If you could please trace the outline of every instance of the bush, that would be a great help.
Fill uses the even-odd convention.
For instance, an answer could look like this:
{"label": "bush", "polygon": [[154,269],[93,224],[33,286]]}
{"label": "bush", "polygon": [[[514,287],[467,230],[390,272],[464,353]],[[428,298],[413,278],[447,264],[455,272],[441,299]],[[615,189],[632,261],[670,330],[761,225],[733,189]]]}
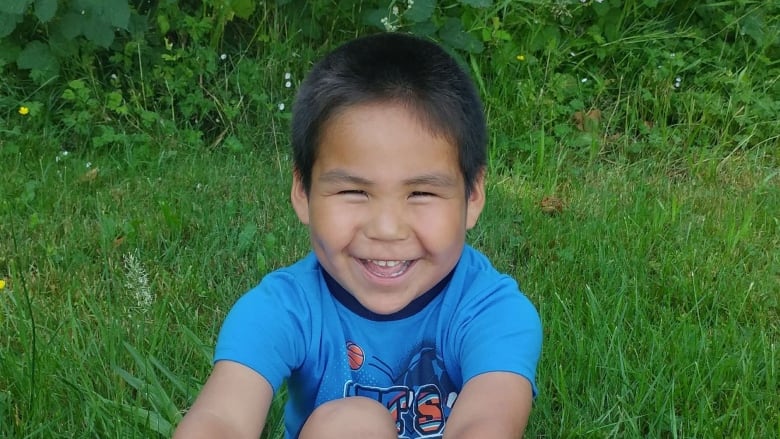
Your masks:
{"label": "bush", "polygon": [[[99,147],[151,136],[196,145],[241,145],[237,123],[264,115],[285,118],[288,112],[276,109],[290,95],[281,76],[293,68],[282,57],[297,57],[298,77],[307,70],[306,63],[332,45],[364,33],[387,30],[405,31],[437,39],[471,70],[489,106],[510,107],[535,117],[505,123],[515,156],[536,149],[540,134],[571,145],[576,150],[597,153],[611,149],[637,153],[673,139],[672,146],[708,147],[724,138],[734,139],[726,147],[748,147],[772,140],[774,117],[780,110],[777,60],[780,56],[780,7],[775,1],[660,1],[574,0],[500,1],[485,0],[329,1],[278,0],[273,4],[243,0],[7,0],[0,4],[0,71],[6,79],[3,118],[10,122],[20,105],[30,110],[29,119],[51,122],[78,144]],[[516,88],[499,90],[488,85],[504,82],[507,77],[517,77]],[[690,130],[703,122],[715,129],[690,136],[675,130]]]}

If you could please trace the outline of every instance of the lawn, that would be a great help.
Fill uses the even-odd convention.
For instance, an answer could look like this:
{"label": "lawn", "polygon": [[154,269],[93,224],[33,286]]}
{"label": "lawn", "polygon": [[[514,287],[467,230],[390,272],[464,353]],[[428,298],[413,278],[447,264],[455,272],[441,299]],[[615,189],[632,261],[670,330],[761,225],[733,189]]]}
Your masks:
{"label": "lawn", "polygon": [[[486,104],[491,136],[487,207],[468,241],[489,256],[498,268],[513,275],[540,312],[544,328],[544,349],[538,372],[539,391],[525,437],[780,437],[780,250],[780,146],[777,123],[780,112],[780,69],[771,44],[765,50],[693,28],[678,28],[662,45],[656,32],[666,24],[659,21],[632,24],[617,40],[625,47],[599,60],[596,49],[614,50],[611,42],[536,48],[490,40],[482,53],[457,52],[475,79]],[[290,207],[289,112],[294,91],[313,59],[349,34],[335,30],[317,45],[268,17],[261,31],[269,39],[227,57],[204,77],[177,76],[178,69],[143,73],[182,81],[169,83],[170,93],[144,108],[144,86],[153,86],[136,70],[120,71],[120,84],[75,68],[58,88],[33,86],[25,77],[2,85],[0,128],[0,380],[0,437],[168,437],[210,371],[210,355],[222,320],[233,302],[271,270],[293,262],[308,252],[308,237]],[[264,437],[281,437],[281,394],[274,408]],[[196,109],[215,103],[213,113],[181,113],[188,86]],[[623,16],[638,15],[637,9],[625,8]]]}

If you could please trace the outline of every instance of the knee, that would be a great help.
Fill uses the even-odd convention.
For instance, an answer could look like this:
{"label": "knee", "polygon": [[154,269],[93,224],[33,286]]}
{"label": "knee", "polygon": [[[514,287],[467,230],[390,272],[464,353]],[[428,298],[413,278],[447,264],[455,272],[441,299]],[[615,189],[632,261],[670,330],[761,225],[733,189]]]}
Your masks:
{"label": "knee", "polygon": [[349,397],[328,402],[315,409],[304,425],[299,436],[300,439],[353,438],[378,439],[397,439],[395,423],[386,407],[374,400],[363,397]]}

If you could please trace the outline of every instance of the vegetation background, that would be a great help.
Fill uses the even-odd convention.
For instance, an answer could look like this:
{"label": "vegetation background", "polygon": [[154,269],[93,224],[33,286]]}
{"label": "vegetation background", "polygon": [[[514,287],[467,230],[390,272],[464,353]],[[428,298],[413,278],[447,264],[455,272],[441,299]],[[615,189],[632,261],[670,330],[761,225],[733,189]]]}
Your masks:
{"label": "vegetation background", "polygon": [[[469,241],[492,257],[498,268],[514,275],[540,311],[546,332],[538,380],[539,390],[527,437],[780,437],[778,358],[780,306],[780,2],[743,0],[526,0],[394,1],[276,0],[4,0],[0,5],[0,356],[0,437],[168,437],[209,372],[211,350],[222,319],[235,300],[269,271],[298,259],[308,250],[307,236],[287,204],[290,171],[288,122],[295,89],[316,58],[343,41],[380,30],[410,32],[442,42],[472,74],[485,101],[491,132],[488,207]],[[263,437],[281,437],[280,394]]]}

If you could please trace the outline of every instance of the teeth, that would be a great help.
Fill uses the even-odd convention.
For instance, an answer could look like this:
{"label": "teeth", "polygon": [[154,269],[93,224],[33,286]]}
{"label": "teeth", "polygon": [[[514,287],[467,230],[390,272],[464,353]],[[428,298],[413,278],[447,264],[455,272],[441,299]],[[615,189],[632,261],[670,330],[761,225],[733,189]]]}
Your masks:
{"label": "teeth", "polygon": [[386,267],[391,267],[391,268],[403,263],[405,261],[398,261],[372,260],[368,260],[372,263],[379,266]]}

